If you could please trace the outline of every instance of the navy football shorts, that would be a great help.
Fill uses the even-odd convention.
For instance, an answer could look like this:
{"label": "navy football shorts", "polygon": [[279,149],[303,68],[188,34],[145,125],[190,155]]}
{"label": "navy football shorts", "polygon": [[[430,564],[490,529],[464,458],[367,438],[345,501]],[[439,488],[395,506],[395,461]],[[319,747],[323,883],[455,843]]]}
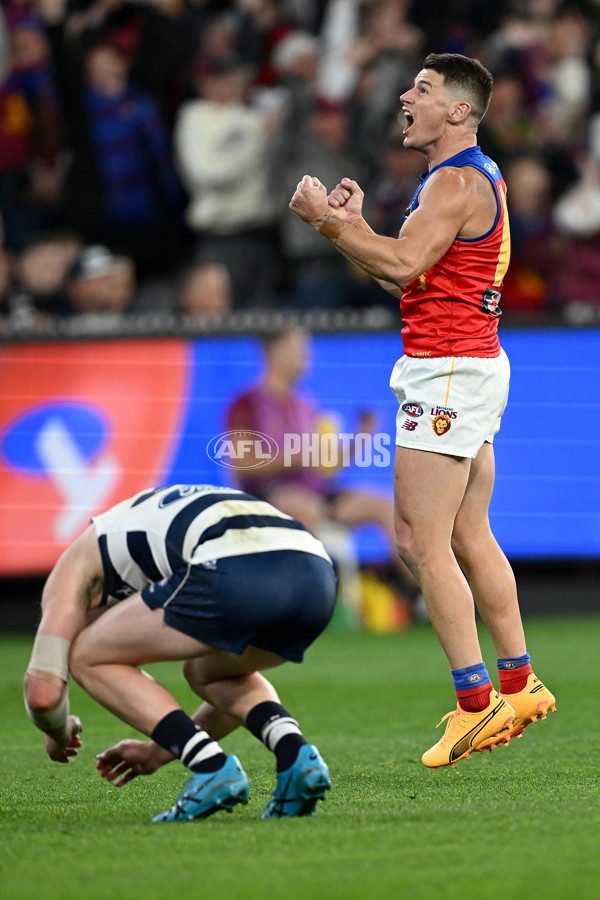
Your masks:
{"label": "navy football shorts", "polygon": [[165,581],[145,587],[140,594],[150,609],[163,608],[166,624],[206,644],[240,654],[250,645],[276,653],[289,661],[301,662],[307,648],[323,631],[333,615],[337,591],[337,580],[332,566],[327,560],[309,553],[291,550],[283,550],[221,558],[207,563],[188,563]]}

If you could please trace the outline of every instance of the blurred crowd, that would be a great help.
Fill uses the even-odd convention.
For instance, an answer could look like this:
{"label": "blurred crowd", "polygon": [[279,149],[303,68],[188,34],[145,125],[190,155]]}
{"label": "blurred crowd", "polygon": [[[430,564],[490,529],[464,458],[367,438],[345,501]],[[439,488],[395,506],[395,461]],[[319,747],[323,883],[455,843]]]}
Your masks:
{"label": "blurred crowd", "polygon": [[403,150],[398,97],[410,85],[427,52],[459,52],[478,57],[495,75],[495,91],[480,133],[481,147],[499,163],[507,183],[513,242],[512,261],[501,301],[506,314],[553,315],[576,325],[596,321],[600,311],[600,0],[161,0],[3,0],[0,9],[0,209],[4,235],[0,257],[0,322],[6,330],[41,330],[56,318],[172,312],[199,319],[213,319],[230,310],[396,307],[396,301],[350,265],[332,245],[289,213],[288,201],[303,173],[315,174],[330,189],[345,175],[357,179],[366,192],[365,216],[377,232],[395,236],[424,164],[421,155]]}

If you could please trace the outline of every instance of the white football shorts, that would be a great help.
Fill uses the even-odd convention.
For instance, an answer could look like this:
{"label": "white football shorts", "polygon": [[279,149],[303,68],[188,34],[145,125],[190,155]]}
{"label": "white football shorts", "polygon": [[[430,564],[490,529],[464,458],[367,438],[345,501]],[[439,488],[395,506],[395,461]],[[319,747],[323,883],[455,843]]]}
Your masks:
{"label": "white football shorts", "polygon": [[492,358],[458,357],[427,358],[401,357],[395,364],[389,383],[400,405],[396,421],[396,445],[405,447],[458,456],[475,458],[484,442],[492,442],[500,427],[501,417],[507,404],[511,366],[505,353],[502,349],[500,355]]}

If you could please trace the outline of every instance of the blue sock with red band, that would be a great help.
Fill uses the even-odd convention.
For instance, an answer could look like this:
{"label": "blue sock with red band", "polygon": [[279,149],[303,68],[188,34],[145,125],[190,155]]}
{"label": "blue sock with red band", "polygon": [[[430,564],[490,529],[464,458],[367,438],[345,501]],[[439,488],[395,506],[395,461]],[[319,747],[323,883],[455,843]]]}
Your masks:
{"label": "blue sock with red band", "polygon": [[517,693],[525,688],[529,675],[533,672],[530,660],[530,655],[526,652],[523,656],[514,658],[499,658],[497,661],[500,683],[500,692],[503,694]]}
{"label": "blue sock with red band", "polygon": [[479,712],[485,709],[489,704],[489,697],[492,690],[491,680],[484,663],[483,662],[470,666],[451,670],[455,689],[460,707],[467,712]]}

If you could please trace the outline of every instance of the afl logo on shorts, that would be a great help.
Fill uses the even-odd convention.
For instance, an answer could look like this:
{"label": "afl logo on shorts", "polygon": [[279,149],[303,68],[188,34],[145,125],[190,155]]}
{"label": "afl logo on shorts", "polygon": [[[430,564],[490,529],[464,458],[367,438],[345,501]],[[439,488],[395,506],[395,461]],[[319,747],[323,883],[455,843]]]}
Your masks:
{"label": "afl logo on shorts", "polygon": [[417,418],[423,415],[423,409],[421,405],[417,403],[413,403],[407,402],[401,407],[404,412],[409,416],[413,418]]}
{"label": "afl logo on shorts", "polygon": [[445,414],[442,414],[435,417],[432,422],[432,427],[436,435],[442,436],[450,430],[451,426],[451,419],[449,415]]}

